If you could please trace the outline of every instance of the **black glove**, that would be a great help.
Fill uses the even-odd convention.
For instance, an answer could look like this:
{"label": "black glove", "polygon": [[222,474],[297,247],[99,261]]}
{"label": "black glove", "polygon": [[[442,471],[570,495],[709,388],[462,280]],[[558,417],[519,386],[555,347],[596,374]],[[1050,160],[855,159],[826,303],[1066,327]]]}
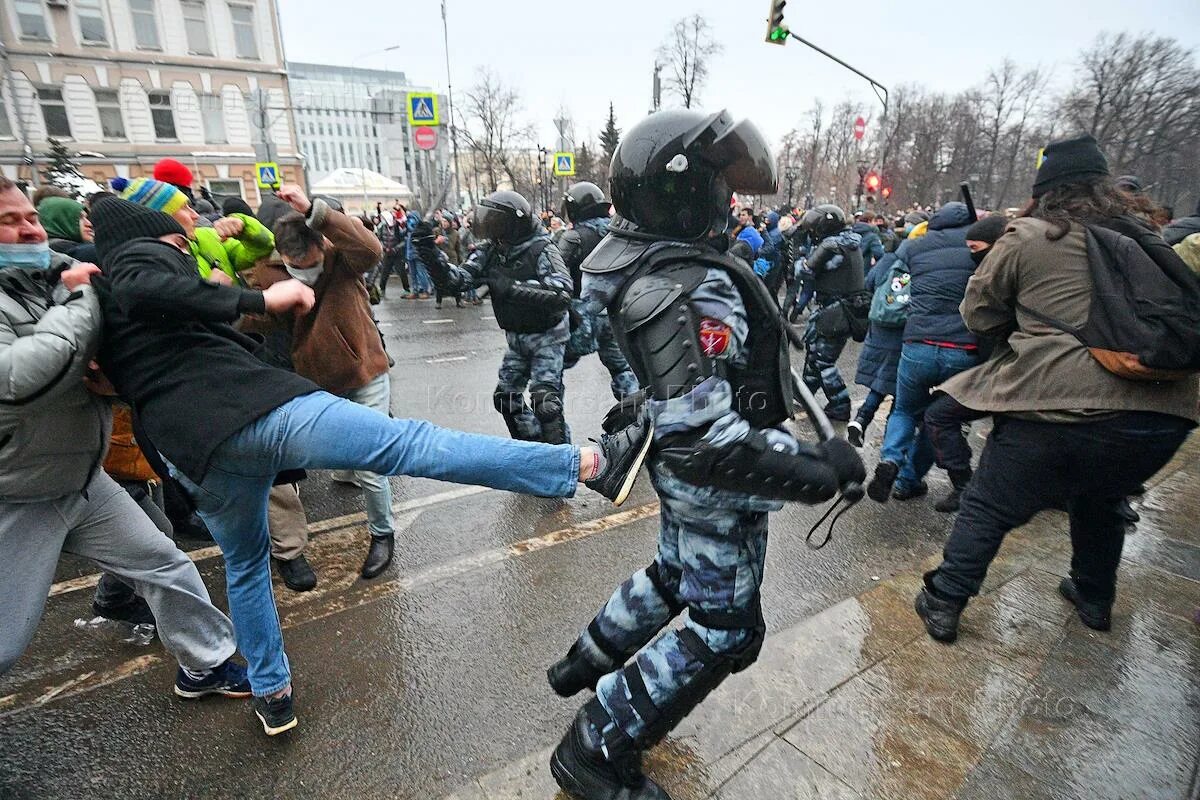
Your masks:
{"label": "black glove", "polygon": [[843,439],[835,438],[819,443],[819,448],[825,460],[834,471],[840,486],[844,486],[851,483],[863,483],[866,478],[866,470],[863,462],[856,449]]}

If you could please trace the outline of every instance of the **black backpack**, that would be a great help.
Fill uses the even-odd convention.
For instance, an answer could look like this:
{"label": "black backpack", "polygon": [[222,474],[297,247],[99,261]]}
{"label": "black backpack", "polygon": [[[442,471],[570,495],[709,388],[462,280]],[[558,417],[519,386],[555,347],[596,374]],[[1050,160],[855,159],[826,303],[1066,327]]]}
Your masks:
{"label": "black backpack", "polygon": [[1094,289],[1087,321],[1079,329],[1021,305],[1020,309],[1047,324],[1075,336],[1106,369],[1123,378],[1147,381],[1180,380],[1200,371],[1200,279],[1159,235],[1130,218],[1111,218],[1100,224],[1086,224],[1087,253]]}

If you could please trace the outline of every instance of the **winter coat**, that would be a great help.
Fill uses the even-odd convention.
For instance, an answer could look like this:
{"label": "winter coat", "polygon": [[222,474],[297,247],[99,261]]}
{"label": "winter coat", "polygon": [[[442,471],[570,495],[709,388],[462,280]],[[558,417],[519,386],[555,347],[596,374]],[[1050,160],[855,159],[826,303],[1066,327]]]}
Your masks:
{"label": "winter coat", "polygon": [[242,233],[223,242],[213,228],[195,227],[194,239],[189,241],[190,249],[198,265],[200,276],[205,279],[209,278],[213,269],[220,269],[236,282],[240,271],[253,267],[259,260],[269,256],[274,247],[274,238],[270,230],[255,217],[242,214],[232,214],[231,218],[242,220],[244,227]]}
{"label": "winter coat", "polygon": [[[59,283],[49,286],[45,273],[33,273],[14,268],[0,269],[0,502],[42,502],[82,491],[102,464],[108,446],[111,429],[109,402],[85,389],[82,380],[100,342],[102,326],[100,304],[93,286],[83,286],[70,293]],[[70,260],[58,255],[52,265],[65,266]]]}
{"label": "winter coat", "polygon": [[863,254],[864,269],[868,271],[885,255],[885,249],[877,227],[868,223],[857,222],[850,228],[862,238],[860,248]]}
{"label": "winter coat", "polygon": [[[903,328],[882,326],[871,322],[860,353],[854,382],[885,395],[895,395],[898,368],[903,342]],[[880,283],[888,278],[896,258],[895,254],[886,254],[868,273],[863,288],[872,293]]]}
{"label": "winter coat", "polygon": [[252,353],[260,347],[255,340],[238,332],[230,325],[240,314],[265,312],[264,296],[259,291],[216,285],[198,277],[194,260],[167,243],[145,238],[124,243],[110,253],[102,276],[94,279],[104,317],[105,336],[99,352],[100,365],[123,399],[132,405],[153,446],[194,482],[203,480],[214,450],[231,435],[291,399],[319,390],[314,383],[293,373],[267,366]]}
{"label": "winter coat", "polygon": [[896,256],[906,263],[911,278],[909,311],[903,337],[905,342],[936,342],[972,347],[977,345],[977,338],[967,328],[959,311],[968,281],[976,268],[966,244],[965,232],[971,223],[966,206],[960,202],[951,202],[935,212],[929,223],[927,232],[919,238],[906,240],[897,251]]}
{"label": "winter coat", "polygon": [[313,287],[317,302],[312,312],[294,317],[291,359],[297,373],[313,381],[327,391],[341,395],[364,386],[372,380],[388,371],[388,361],[370,308],[364,276],[381,258],[381,246],[375,236],[356,220],[332,209],[320,198],[314,202],[308,225],[326,236],[323,270]]}
{"label": "winter coat", "polygon": [[1188,236],[1172,247],[1175,251],[1194,272],[1200,274],[1200,233],[1196,233]]}
{"label": "winter coat", "polygon": [[442,243],[437,246],[447,257],[451,264],[460,264],[464,259],[464,255],[460,248],[460,237],[459,232],[452,228],[446,229],[442,228],[437,230],[437,234],[443,239]]}
{"label": "winter coat", "polygon": [[763,238],[759,232],[751,226],[747,226],[740,231],[736,238],[741,241],[745,241],[751,249],[753,254],[756,258],[764,242]]}
{"label": "winter coat", "polygon": [[1076,226],[1057,242],[1046,238],[1051,223],[1031,218],[1015,219],[968,283],[961,306],[962,316],[973,332],[1000,340],[988,362],[952,377],[941,388],[968,408],[995,413],[1018,413],[1090,411],[1149,411],[1197,421],[1200,401],[1197,376],[1175,381],[1156,382],[1127,380],[1105,369],[1078,339],[1019,310],[1022,306],[1077,327],[1087,319],[1094,292],[1083,227]]}
{"label": "winter coat", "polygon": [[864,273],[862,266],[861,240],[858,234],[847,228],[821,240],[808,257],[807,265],[813,274],[812,285],[819,303],[854,294],[862,290]]}
{"label": "winter coat", "polygon": [[1200,207],[1196,215],[1186,217],[1176,220],[1164,228],[1162,232],[1163,239],[1170,245],[1174,246],[1189,236],[1200,232]]}

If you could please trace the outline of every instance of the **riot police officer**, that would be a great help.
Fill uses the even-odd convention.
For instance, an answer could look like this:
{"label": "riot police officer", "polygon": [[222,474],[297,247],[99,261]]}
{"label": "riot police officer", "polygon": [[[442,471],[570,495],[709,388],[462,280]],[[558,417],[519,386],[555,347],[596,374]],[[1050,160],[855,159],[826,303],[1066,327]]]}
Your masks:
{"label": "riot police officer", "polygon": [[851,412],[850,394],[837,366],[837,360],[851,335],[851,309],[843,302],[864,291],[863,255],[860,248],[861,236],[850,229],[844,212],[837,205],[818,205],[805,214],[801,224],[808,230],[814,245],[807,261],[817,308],[809,319],[804,336],[807,351],[802,376],[811,391],[823,390],[828,401],[824,411],[830,420],[849,421]]}
{"label": "riot police officer", "polygon": [[638,391],[638,382],[615,340],[606,308],[597,303],[587,304],[581,299],[582,277],[581,265],[608,232],[611,204],[605,199],[603,191],[594,183],[583,181],[568,187],[561,211],[573,227],[562,235],[558,246],[572,277],[573,287],[572,307],[577,318],[568,345],[565,366],[569,369],[582,357],[595,351],[611,376],[611,390],[618,401]]}
{"label": "riot police officer", "polygon": [[[757,129],[747,121],[735,123],[729,114],[673,110],[655,113],[634,126],[621,141],[610,166],[611,191],[617,215],[603,241],[584,264],[583,299],[607,306],[618,342],[649,397],[631,418],[652,431],[648,468],[660,501],[661,526],[657,558],[618,588],[562,659],[547,671],[551,688],[565,697],[590,688],[597,694],[583,706],[550,760],[552,775],[567,792],[585,800],[648,800],[668,796],[640,771],[640,754],[664,736],[731,673],[747,668],[757,657],[766,635],[759,595],[767,540],[767,514],[790,500],[812,503],[832,497],[842,483],[861,481],[866,472],[852,447],[840,439],[811,447],[779,428],[792,412],[788,347],[778,309],[763,285],[744,263],[725,254],[731,192],[770,193],[776,190],[775,160]],[[688,618],[683,627],[664,630],[686,609]],[[604,427],[621,428],[612,411]]]}
{"label": "riot police officer", "polygon": [[[569,336],[568,311],[572,281],[558,249],[538,223],[527,200],[516,192],[501,190],[482,199],[475,210],[474,233],[482,242],[462,266],[452,265],[434,245],[433,230],[417,232],[412,239],[440,292],[447,294],[470,289],[482,283],[489,285],[496,321],[506,334],[508,349],[503,358],[493,399],[513,438],[557,444],[569,442],[562,398],[562,377],[566,342]],[[529,385],[529,404],[523,394]]]}

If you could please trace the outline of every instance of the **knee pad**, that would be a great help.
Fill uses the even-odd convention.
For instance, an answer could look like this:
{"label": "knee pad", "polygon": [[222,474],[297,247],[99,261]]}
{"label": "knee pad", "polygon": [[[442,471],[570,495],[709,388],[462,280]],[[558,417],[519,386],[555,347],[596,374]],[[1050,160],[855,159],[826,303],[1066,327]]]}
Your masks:
{"label": "knee pad", "polygon": [[510,391],[497,385],[493,395],[494,406],[498,412],[506,416],[513,416],[518,414],[523,410],[525,405],[522,393]]}
{"label": "knee pad", "polygon": [[541,422],[555,420],[563,416],[563,406],[560,391],[555,387],[545,384],[536,384],[530,388],[530,398],[533,411],[536,416]]}
{"label": "knee pad", "polygon": [[[761,610],[761,598],[756,594],[749,608],[736,610],[718,611],[706,611],[689,606],[689,617],[695,623],[708,629],[728,631],[744,631],[747,635],[742,643],[733,650],[722,652],[714,652],[705,645],[704,649],[715,659],[728,665],[730,672],[737,673],[747,668],[757,660],[765,640],[765,622]],[[703,643],[697,635],[696,641]]]}
{"label": "knee pad", "polygon": [[659,562],[655,561],[644,571],[660,598],[669,609],[672,617],[677,616],[685,606],[678,596],[678,587],[681,576],[678,570],[660,568]]}

